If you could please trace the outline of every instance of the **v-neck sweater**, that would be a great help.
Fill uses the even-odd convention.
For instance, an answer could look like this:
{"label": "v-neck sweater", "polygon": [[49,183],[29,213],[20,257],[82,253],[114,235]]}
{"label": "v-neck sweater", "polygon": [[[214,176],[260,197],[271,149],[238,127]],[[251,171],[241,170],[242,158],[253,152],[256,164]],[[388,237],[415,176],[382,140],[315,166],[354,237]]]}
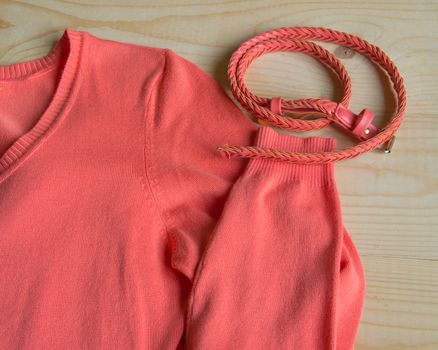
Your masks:
{"label": "v-neck sweater", "polygon": [[224,159],[216,149],[220,144],[243,144],[301,152],[330,151],[336,146],[334,138],[286,136],[268,127],[258,127],[237,106],[217,81],[191,62],[169,49],[120,42],[101,38],[84,31],[66,29],[48,55],[34,60],[0,67],[0,164],[0,349],[268,349],[352,349],[362,308],[364,277],[358,254],[343,224],[332,164],[310,165],[288,164],[266,159]]}

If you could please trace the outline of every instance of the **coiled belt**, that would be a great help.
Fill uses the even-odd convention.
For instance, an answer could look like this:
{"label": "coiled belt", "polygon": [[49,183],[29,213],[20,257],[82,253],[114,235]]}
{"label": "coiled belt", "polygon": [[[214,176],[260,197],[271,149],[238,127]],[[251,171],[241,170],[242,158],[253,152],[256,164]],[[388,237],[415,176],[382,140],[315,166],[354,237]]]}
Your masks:
{"label": "coiled belt", "polygon": [[[262,158],[270,158],[281,161],[299,163],[329,163],[353,158],[383,145],[385,152],[390,153],[396,132],[403,120],[406,108],[406,93],[402,78],[393,62],[381,49],[356,36],[335,30],[316,27],[284,27],[262,33],[243,43],[232,55],[228,68],[228,76],[231,90],[235,98],[244,108],[258,119],[259,124],[274,126],[288,131],[303,132],[322,128],[333,122],[348,130],[360,140],[358,144],[346,149],[327,152],[304,153],[283,151],[274,149],[249,146],[238,146],[225,144],[218,147],[218,151],[223,152],[227,157]],[[316,98],[285,100],[281,97],[269,98],[260,97],[251,93],[244,83],[244,75],[250,64],[258,57],[267,52],[301,52],[314,57],[333,70],[342,83],[343,97],[340,102]],[[351,96],[351,80],[343,64],[332,54],[322,47],[307,40],[314,40],[338,44],[351,49],[365,56],[387,73],[392,83],[397,99],[397,109],[391,121],[383,128],[379,129],[372,122],[375,115],[366,108],[357,115],[348,109]],[[307,115],[321,115],[322,118],[310,120],[299,119]],[[284,111],[291,113],[295,118],[283,116]]]}

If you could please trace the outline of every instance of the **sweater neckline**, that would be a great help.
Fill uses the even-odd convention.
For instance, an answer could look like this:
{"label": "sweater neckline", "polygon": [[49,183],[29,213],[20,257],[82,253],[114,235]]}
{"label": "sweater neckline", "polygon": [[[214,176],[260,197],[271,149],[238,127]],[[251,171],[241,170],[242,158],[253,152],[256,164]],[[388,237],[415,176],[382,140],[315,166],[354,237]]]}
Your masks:
{"label": "sweater neckline", "polygon": [[57,127],[69,108],[75,91],[78,84],[74,84],[79,78],[79,64],[83,48],[83,32],[66,28],[49,53],[42,57],[32,60],[4,66],[0,66],[0,83],[5,83],[28,78],[54,68],[59,65],[62,71],[55,91],[48,106],[30,130],[19,137],[13,143],[3,154],[0,154],[0,183],[23,163],[25,159],[33,153],[38,147]]}

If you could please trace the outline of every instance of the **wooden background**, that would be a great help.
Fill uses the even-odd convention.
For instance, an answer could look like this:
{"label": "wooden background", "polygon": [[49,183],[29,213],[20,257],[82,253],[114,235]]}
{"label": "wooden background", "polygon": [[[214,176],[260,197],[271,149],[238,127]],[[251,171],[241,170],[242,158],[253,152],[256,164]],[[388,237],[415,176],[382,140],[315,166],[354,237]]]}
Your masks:
{"label": "wooden background", "polygon": [[[367,1],[284,1],[234,0],[184,1],[101,0],[23,1],[0,1],[0,64],[4,65],[37,58],[46,54],[66,27],[84,30],[105,38],[156,47],[168,47],[196,64],[214,77],[228,90],[226,68],[231,54],[242,42],[263,31],[284,26],[323,26],[355,34],[381,47],[393,60],[404,77],[408,93],[408,109],[405,121],[399,130],[393,152],[389,155],[374,151],[355,159],[336,164],[335,173],[341,198],[344,221],[358,247],[365,269],[367,286],[365,308],[357,340],[357,350],[438,349],[438,114],[438,3],[434,1],[373,0]],[[265,55],[254,62],[246,76],[247,83],[256,93],[268,97],[281,95],[286,98],[313,97],[339,99],[339,85],[321,64],[302,54],[277,53]],[[353,91],[352,110],[358,112],[365,106],[375,112],[378,126],[383,126],[391,117],[395,102],[387,81],[366,59],[356,54],[342,58],[352,77]],[[351,139],[331,128],[305,135],[337,136],[339,148],[352,144]],[[336,46],[323,44],[333,52],[342,53]]]}

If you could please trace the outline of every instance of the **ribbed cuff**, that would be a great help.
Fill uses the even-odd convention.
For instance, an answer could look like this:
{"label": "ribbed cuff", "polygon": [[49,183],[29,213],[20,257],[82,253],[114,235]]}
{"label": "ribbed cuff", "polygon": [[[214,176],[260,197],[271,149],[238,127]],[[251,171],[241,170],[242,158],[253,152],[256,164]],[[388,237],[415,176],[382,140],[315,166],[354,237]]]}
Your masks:
{"label": "ribbed cuff", "polygon": [[[303,164],[282,162],[274,159],[258,158],[251,158],[248,162],[246,170],[246,174],[254,174],[258,173],[265,177],[269,177],[274,176],[285,180],[305,182],[312,185],[316,185],[331,184],[334,180],[334,170],[333,163],[323,164]],[[281,134],[270,127],[260,127],[257,131],[254,147],[271,148],[282,151],[303,153],[333,151],[336,147],[336,138],[312,137],[305,138],[292,135]]]}

